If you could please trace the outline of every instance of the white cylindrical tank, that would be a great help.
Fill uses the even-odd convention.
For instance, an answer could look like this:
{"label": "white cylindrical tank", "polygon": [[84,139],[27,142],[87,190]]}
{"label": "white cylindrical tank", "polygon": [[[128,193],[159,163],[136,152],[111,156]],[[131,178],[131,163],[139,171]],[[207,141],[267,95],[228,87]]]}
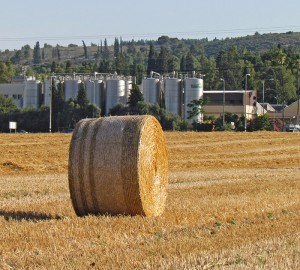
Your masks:
{"label": "white cylindrical tank", "polygon": [[91,104],[94,104],[100,108],[101,106],[100,88],[102,81],[103,80],[94,80],[90,81],[85,81],[85,87],[87,95],[87,98]]}
{"label": "white cylindrical tank", "polygon": [[133,83],[130,77],[130,79],[127,78],[125,81],[125,101],[127,104],[129,96],[132,89],[132,83]]}
{"label": "white cylindrical tank", "polygon": [[25,81],[24,93],[23,98],[23,107],[32,107],[36,109],[38,109],[39,105],[39,87],[40,81],[32,80],[28,80],[30,81]]}
{"label": "white cylindrical tank", "polygon": [[142,85],[144,100],[145,102],[154,104],[158,102],[159,98],[159,92],[158,85],[159,79],[153,78],[147,78],[142,80]]}
{"label": "white cylindrical tank", "polygon": [[[44,87],[43,91],[44,95],[44,105],[49,107],[50,106],[51,96],[51,80],[46,80],[44,83]],[[56,86],[56,88],[59,82],[58,80],[54,80],[54,82]]]}
{"label": "white cylindrical tank", "polygon": [[198,100],[203,97],[203,79],[193,78],[187,78],[186,80],[185,78],[184,91],[184,119],[190,121],[190,122],[197,121],[201,122],[203,118],[203,114],[200,114],[196,117],[191,118],[193,119],[187,119],[189,115],[188,111],[192,109],[186,105],[190,104],[192,100]]}
{"label": "white cylindrical tank", "polygon": [[166,110],[171,113],[181,116],[182,101],[182,97],[181,80],[177,78],[169,78],[165,79],[165,88],[164,86],[165,102]]}
{"label": "white cylindrical tank", "polygon": [[65,101],[67,101],[72,98],[76,98],[78,93],[80,80],[65,80]]}
{"label": "white cylindrical tank", "polygon": [[120,104],[120,103],[125,105],[126,104],[125,97],[125,80],[121,79],[110,79],[106,81],[106,103],[105,114],[107,115],[109,114],[109,110],[115,106],[115,105]]}
{"label": "white cylindrical tank", "polygon": [[44,105],[49,107],[50,106],[51,94],[51,82],[50,80],[46,80],[44,83]]}

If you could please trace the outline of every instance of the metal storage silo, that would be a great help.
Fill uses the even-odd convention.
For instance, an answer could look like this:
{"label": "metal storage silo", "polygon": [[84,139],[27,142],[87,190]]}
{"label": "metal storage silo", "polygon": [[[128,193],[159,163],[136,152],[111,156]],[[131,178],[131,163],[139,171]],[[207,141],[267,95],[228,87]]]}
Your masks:
{"label": "metal storage silo", "polygon": [[67,101],[72,98],[76,98],[78,93],[80,80],[72,79],[74,80],[65,80],[65,101]]}
{"label": "metal storage silo", "polygon": [[52,92],[50,90],[51,86],[51,82],[50,80],[46,80],[44,83],[44,105],[49,107],[50,105],[51,97],[50,93]]}
{"label": "metal storage silo", "polygon": [[132,83],[133,83],[131,79],[131,76],[130,78],[126,78],[125,83],[125,101],[127,104],[129,96],[132,89]]}
{"label": "metal storage silo", "polygon": [[154,104],[158,102],[159,100],[159,89],[158,82],[159,84],[159,79],[153,78],[147,78],[142,80],[142,85],[144,100],[145,102]]}
{"label": "metal storage silo", "polygon": [[165,86],[164,90],[165,98],[165,106],[167,111],[174,114],[181,116],[182,102],[182,94],[181,83],[181,79],[175,78],[169,78],[165,79]]}
{"label": "metal storage silo", "polygon": [[87,95],[87,99],[88,99],[90,103],[94,104],[100,108],[101,106],[100,88],[102,81],[103,80],[92,80],[90,81],[85,81],[85,87]]}
{"label": "metal storage silo", "polygon": [[[44,83],[44,87],[43,91],[44,95],[43,103],[44,105],[49,107],[50,106],[51,96],[51,80],[46,80]],[[55,79],[54,82],[56,86],[57,88],[57,86],[59,82],[59,81]]]}
{"label": "metal storage silo", "polygon": [[28,80],[30,81],[25,81],[24,93],[23,98],[23,107],[32,107],[36,109],[39,107],[39,87],[40,81],[32,80]]}
{"label": "metal storage silo", "polygon": [[[185,78],[184,89],[184,119],[187,120],[188,115],[188,111],[192,109],[187,106],[191,101],[196,100],[198,100],[203,97],[203,79],[193,78],[187,78],[186,80]],[[188,120],[191,122],[195,121],[199,121],[201,122],[203,118],[203,114],[199,114],[198,117],[195,117],[191,119]]]}
{"label": "metal storage silo", "polygon": [[95,80],[95,101],[96,107],[97,105],[100,109],[101,108],[101,104],[102,102],[101,98],[102,84],[102,80]]}
{"label": "metal storage silo", "polygon": [[106,82],[106,103],[105,114],[107,115],[109,114],[109,110],[115,106],[116,105],[121,103],[122,104],[126,104],[125,97],[125,80],[121,79],[108,79]]}

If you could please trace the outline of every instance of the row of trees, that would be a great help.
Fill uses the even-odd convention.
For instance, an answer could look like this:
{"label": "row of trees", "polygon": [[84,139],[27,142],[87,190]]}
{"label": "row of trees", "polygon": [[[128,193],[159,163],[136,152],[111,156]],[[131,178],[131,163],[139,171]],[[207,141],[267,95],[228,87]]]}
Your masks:
{"label": "row of trees", "polygon": [[[251,74],[248,83],[248,89],[258,89],[258,101],[262,103],[262,92],[263,84],[265,80],[265,101],[271,103],[282,103],[289,104],[298,98],[299,90],[300,49],[296,47],[286,49],[278,45],[266,51],[258,52],[241,49],[234,45],[225,50],[219,51],[216,55],[208,57],[200,43],[191,42],[189,48],[176,39],[172,40],[166,37],[162,37],[156,42],[146,46],[137,45],[133,42],[124,42],[116,38],[113,46],[109,47],[106,40],[103,45],[87,47],[83,40],[83,60],[79,63],[72,60],[61,61],[60,58],[62,53],[58,47],[52,48],[54,54],[60,57],[48,64],[43,62],[43,50],[49,47],[41,49],[38,41],[33,50],[33,65],[26,68],[26,74],[31,76],[34,72],[39,78],[51,72],[58,73],[92,73],[96,72],[105,73],[115,73],[136,76],[139,84],[144,76],[152,71],[165,74],[175,71],[182,75],[196,71],[205,75],[204,90],[220,89],[224,88],[219,78],[225,79],[225,89],[245,89],[245,74]],[[16,55],[9,59],[6,63],[0,62],[0,82],[10,81],[13,75],[22,73],[23,71],[20,66],[14,64],[16,60]],[[89,50],[94,47],[98,48],[91,59]],[[29,50],[25,45],[21,50],[24,55]]]}

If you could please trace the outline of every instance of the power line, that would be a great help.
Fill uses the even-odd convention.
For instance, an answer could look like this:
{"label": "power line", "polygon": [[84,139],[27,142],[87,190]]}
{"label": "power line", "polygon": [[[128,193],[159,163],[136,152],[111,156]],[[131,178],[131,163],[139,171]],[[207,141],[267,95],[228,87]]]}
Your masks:
{"label": "power line", "polygon": [[67,40],[71,40],[94,39],[99,39],[120,37],[125,38],[123,37],[132,39],[132,37],[139,38],[152,38],[166,35],[179,36],[196,36],[227,34],[235,34],[249,32],[257,32],[261,31],[265,32],[284,31],[300,30],[300,26],[280,26],[278,27],[272,27],[250,28],[223,29],[191,31],[164,32],[144,33],[127,33],[119,34],[121,33],[116,34],[86,35],[64,36],[44,36],[10,37],[0,37],[0,41],[19,41],[40,40],[47,41],[60,40],[58,41]]}

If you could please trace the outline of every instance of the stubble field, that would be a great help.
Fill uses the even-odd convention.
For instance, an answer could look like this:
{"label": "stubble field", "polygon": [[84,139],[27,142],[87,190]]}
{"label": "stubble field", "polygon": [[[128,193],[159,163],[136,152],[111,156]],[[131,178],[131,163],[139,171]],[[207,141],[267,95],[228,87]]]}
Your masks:
{"label": "stubble field", "polygon": [[67,170],[68,162],[68,150],[71,136],[64,134],[0,134],[0,269],[300,269],[300,134],[264,132],[258,133],[179,133],[165,133],[169,155],[169,184],[167,203],[165,212],[160,218],[153,218],[121,216],[90,216],[83,218],[76,217],[72,207],[69,194]]}

